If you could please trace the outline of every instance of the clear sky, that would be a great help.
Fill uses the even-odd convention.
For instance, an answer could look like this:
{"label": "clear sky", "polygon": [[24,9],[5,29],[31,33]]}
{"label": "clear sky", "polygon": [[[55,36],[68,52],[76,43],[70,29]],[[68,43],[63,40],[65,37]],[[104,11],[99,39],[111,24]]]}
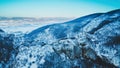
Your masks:
{"label": "clear sky", "polygon": [[13,17],[78,17],[94,13],[105,12],[112,10],[119,9],[120,9],[120,0],[0,0],[0,16]]}

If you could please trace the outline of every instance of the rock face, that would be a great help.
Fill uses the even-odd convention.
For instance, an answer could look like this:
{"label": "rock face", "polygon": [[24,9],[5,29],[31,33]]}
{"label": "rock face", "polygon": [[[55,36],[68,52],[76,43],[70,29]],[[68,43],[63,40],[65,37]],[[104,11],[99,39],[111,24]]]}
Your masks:
{"label": "rock face", "polygon": [[68,22],[50,25],[39,28],[26,35],[20,34],[17,35],[13,34],[8,34],[0,30],[0,67],[3,68],[120,68],[120,10],[115,10],[105,13],[99,13],[93,14],[76,19]]}

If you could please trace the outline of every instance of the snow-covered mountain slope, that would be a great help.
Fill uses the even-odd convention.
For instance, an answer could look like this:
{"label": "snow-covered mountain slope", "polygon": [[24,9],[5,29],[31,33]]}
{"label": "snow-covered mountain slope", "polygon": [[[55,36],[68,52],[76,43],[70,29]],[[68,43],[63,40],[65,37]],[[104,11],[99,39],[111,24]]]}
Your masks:
{"label": "snow-covered mountain slope", "polygon": [[[94,14],[82,17],[74,20],[62,23],[49,25],[39,28],[35,30],[34,30],[27,35],[26,36],[31,38],[37,41],[37,40],[41,40],[41,42],[46,42],[44,43],[51,42],[51,39],[55,38],[54,39],[54,40],[59,39],[60,39],[68,37],[73,36],[81,31],[82,26],[83,27],[91,21],[91,19],[93,19],[98,16],[102,14],[103,13],[97,13],[95,14]],[[54,42],[53,39],[52,42]]]}
{"label": "snow-covered mountain slope", "polygon": [[[35,41],[40,43],[38,44],[44,44],[42,43],[49,44],[56,42],[56,40],[58,40],[68,38],[75,37],[81,33],[90,34],[88,35],[95,37],[93,38],[89,38],[92,43],[94,43],[94,46],[93,44],[91,45],[87,45],[96,52],[99,57],[101,58],[106,57],[103,59],[107,58],[106,60],[110,63],[114,64],[116,66],[120,66],[120,61],[119,57],[120,59],[119,50],[120,50],[119,47],[120,43],[119,39],[120,33],[120,10],[113,10],[115,11],[111,11],[107,13],[104,13],[94,14],[80,18],[67,22],[63,23],[50,25],[37,29],[33,31],[29,34],[28,33],[28,37],[30,37]],[[80,42],[83,40],[78,41]],[[59,45],[58,43],[57,46]],[[82,34],[81,36],[83,36]],[[72,48],[71,46],[70,48]],[[95,41],[92,41],[93,40]]]}
{"label": "snow-covered mountain slope", "polygon": [[86,16],[70,21],[62,23],[54,24],[49,25],[41,27],[35,30],[34,30],[28,34],[24,34],[20,33],[16,34],[9,34],[5,32],[2,30],[0,30],[0,67],[3,68],[120,68],[120,9],[112,11],[105,13],[99,13],[93,14]]}
{"label": "snow-covered mountain slope", "polygon": [[43,39],[39,42],[43,42],[47,43],[50,42],[51,39],[55,39],[54,40],[63,38],[75,36],[75,34],[79,33],[79,32],[83,31],[88,33],[89,32],[91,34],[98,30],[99,29],[100,29],[105,25],[109,24],[111,20],[113,21],[114,19],[119,18],[119,10],[114,10],[116,11],[112,11],[107,13],[98,13],[82,17],[68,22],[58,24],[54,24],[42,27],[32,31],[32,32],[27,35],[27,36],[32,38],[32,39],[37,41],[38,40]]}

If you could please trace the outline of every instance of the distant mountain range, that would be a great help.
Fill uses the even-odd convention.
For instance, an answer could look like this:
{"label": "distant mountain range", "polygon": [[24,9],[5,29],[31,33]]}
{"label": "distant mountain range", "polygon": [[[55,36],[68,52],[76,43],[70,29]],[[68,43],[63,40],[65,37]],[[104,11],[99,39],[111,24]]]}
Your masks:
{"label": "distant mountain range", "polygon": [[39,18],[25,17],[10,17],[12,18],[6,17],[0,17],[0,28],[6,31],[7,32],[20,32],[20,31],[24,33],[29,32],[39,27],[51,24],[56,23],[64,22],[70,20],[75,19],[72,17],[69,18],[65,17],[47,17]]}
{"label": "distant mountain range", "polygon": [[43,17],[39,18],[29,17],[0,17],[0,21],[8,21],[12,20],[17,21],[21,21],[19,20],[31,22],[31,21],[34,22],[32,21],[37,22],[41,22],[54,21],[59,21],[57,22],[62,21],[73,19],[73,17],[67,17],[69,18],[65,17]]}

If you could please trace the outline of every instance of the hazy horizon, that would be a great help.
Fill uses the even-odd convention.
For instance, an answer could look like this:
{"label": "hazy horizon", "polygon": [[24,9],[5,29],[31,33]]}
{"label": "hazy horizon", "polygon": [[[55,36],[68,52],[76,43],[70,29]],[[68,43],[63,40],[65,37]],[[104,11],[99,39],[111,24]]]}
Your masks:
{"label": "hazy horizon", "polygon": [[0,16],[9,17],[79,17],[84,16],[90,14],[96,13],[107,12],[112,10],[119,9],[120,7],[120,0],[111,0],[107,1],[103,0],[93,0],[95,1],[91,0],[0,0]]}

